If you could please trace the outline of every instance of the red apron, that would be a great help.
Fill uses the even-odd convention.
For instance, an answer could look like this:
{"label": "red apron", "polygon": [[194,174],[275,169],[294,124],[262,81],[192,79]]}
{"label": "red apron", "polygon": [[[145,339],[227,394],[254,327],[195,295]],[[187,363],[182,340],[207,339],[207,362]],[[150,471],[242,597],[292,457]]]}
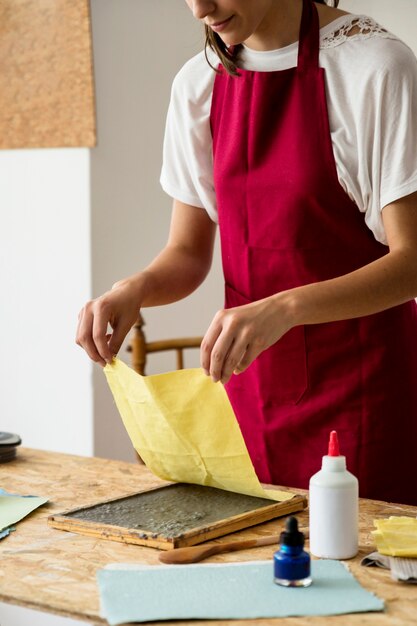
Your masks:
{"label": "red apron", "polygon": [[[344,275],[387,254],[388,248],[375,240],[360,211],[339,184],[332,147],[326,102],[324,70],[319,67],[319,25],[316,7],[311,0],[304,0],[299,41],[298,66],[284,71],[262,72],[239,70],[239,77],[231,77],[221,68],[215,79],[211,113],[215,187],[218,207],[227,308],[242,305],[291,288]],[[362,497],[417,504],[417,314],[414,300],[377,314],[345,321],[295,327],[256,359],[246,372],[232,378],[226,387],[258,476],[264,482],[307,488],[309,477],[319,469],[331,429],[336,429],[350,470],[358,477]]]}

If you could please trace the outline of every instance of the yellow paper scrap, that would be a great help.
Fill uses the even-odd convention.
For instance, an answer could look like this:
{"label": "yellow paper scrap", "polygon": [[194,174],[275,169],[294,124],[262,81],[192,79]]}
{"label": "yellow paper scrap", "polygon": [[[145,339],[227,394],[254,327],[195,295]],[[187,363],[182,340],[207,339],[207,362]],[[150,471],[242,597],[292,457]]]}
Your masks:
{"label": "yellow paper scrap", "polygon": [[378,553],[386,555],[400,557],[417,557],[417,519],[403,516],[392,516],[387,519],[374,520],[374,525],[377,530],[371,532],[377,545]]}
{"label": "yellow paper scrap", "polygon": [[115,359],[112,364],[105,366],[104,372],[125,426],[133,445],[149,469],[160,478],[175,482],[195,483],[253,496],[282,501],[292,498],[294,493],[263,488],[259,482],[248,453],[238,424],[224,387],[219,383],[215,384],[201,369],[186,369],[158,375],[140,376],[119,359]]}

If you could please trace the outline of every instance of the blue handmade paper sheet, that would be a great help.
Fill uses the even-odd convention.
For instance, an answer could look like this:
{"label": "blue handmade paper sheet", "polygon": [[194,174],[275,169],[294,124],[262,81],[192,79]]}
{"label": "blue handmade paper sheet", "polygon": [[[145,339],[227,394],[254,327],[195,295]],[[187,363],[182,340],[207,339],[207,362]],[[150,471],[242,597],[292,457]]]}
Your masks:
{"label": "blue handmade paper sheet", "polygon": [[14,528],[12,525],[19,521],[40,506],[48,501],[47,498],[32,496],[23,496],[16,494],[9,493],[3,489],[0,489],[0,539],[6,537]]}
{"label": "blue handmade paper sheet", "polygon": [[284,588],[273,583],[273,566],[272,561],[194,565],[132,566],[124,564],[109,566],[97,573],[101,601],[102,615],[113,626],[124,623],[179,619],[248,619],[314,615],[331,615],[384,610],[384,602],[364,589],[340,562],[331,560],[312,561],[313,584],[306,588]]}

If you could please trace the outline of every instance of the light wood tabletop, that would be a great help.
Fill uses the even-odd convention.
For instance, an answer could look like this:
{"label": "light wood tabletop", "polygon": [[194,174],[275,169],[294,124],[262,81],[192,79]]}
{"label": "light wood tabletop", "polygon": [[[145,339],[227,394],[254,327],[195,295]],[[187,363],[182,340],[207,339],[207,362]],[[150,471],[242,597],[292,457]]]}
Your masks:
{"label": "light wood tabletop", "polygon": [[[93,458],[22,448],[12,462],[0,465],[0,485],[9,492],[48,497],[49,504],[40,508],[16,525],[16,530],[0,542],[0,601],[99,624],[108,623],[100,617],[96,571],[107,564],[116,562],[158,564],[158,549],[103,540],[54,529],[47,525],[47,517],[52,514],[129,494],[166,483],[157,479],[145,466],[98,458]],[[282,626],[399,626],[417,624],[417,586],[392,582],[389,571],[376,568],[365,568],[360,565],[360,559],[374,549],[372,538],[373,519],[395,515],[417,516],[417,507],[366,500],[360,500],[360,550],[357,557],[346,562],[352,572],[365,588],[386,601],[385,613],[368,613],[323,617],[304,617],[255,620],[260,625],[278,624]],[[278,533],[283,529],[284,520],[279,518],[213,541],[218,542],[253,538]],[[271,559],[276,546],[266,546],[249,550],[210,557],[209,562],[224,562]],[[249,621],[212,621],[213,626],[220,625],[246,626]],[[308,525],[308,509],[297,514],[302,527]],[[176,621],[174,625],[195,624],[195,621]]]}

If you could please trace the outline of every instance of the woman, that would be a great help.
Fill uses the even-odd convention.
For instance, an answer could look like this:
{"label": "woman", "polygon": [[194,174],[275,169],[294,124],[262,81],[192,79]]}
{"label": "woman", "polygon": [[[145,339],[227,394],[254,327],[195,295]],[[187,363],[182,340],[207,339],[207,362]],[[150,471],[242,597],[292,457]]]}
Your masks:
{"label": "woman", "polygon": [[[188,296],[204,279],[210,267],[217,219],[220,230],[226,293],[225,309],[216,313],[201,346],[201,366],[215,380],[225,384],[257,473],[263,482],[306,488],[319,463],[330,430],[337,429],[350,470],[359,477],[360,496],[417,504],[417,468],[413,457],[417,436],[417,314],[414,298],[417,294],[417,62],[407,47],[369,18],[360,17],[308,0],[186,0],[195,17],[204,22],[208,38],[207,63],[202,53],[186,64],[175,79],[167,124],[161,185],[175,199],[168,243],[159,256],[144,270],[116,284],[109,292],[86,305],[80,313],[77,341],[93,360],[103,365],[116,353],[142,306],[156,306]],[[105,335],[109,322],[114,333]]]}

